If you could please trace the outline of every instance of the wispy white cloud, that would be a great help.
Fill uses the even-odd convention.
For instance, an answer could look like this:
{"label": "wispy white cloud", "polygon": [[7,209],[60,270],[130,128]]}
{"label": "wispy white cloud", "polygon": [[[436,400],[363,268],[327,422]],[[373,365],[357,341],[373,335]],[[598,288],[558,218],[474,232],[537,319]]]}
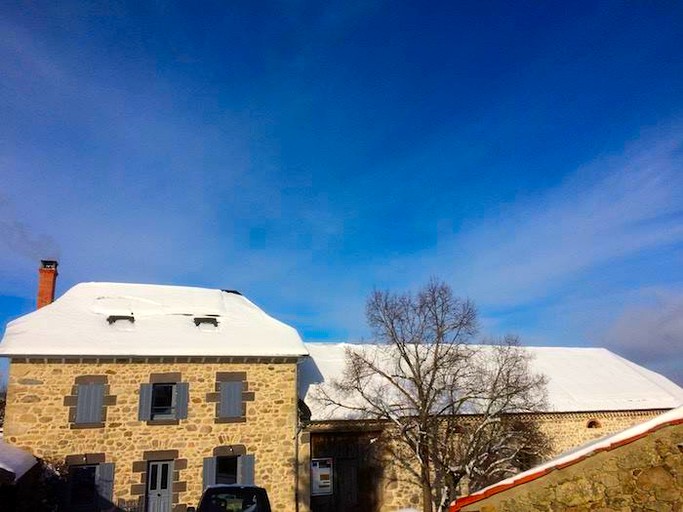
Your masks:
{"label": "wispy white cloud", "polygon": [[621,154],[604,156],[578,170],[554,190],[507,205],[471,225],[442,244],[438,256],[431,258],[430,270],[453,269],[449,279],[483,306],[485,328],[500,332],[515,326],[529,343],[606,345],[619,354],[664,373],[682,383],[683,351],[683,302],[680,248],[683,243],[683,131],[676,130],[649,134],[631,145]]}
{"label": "wispy white cloud", "polygon": [[641,362],[668,375],[679,383],[683,385],[683,291],[677,292],[661,291],[646,304],[634,304],[626,307],[607,330],[603,338],[608,348],[632,360]]}
{"label": "wispy white cloud", "polygon": [[615,263],[636,254],[683,242],[683,134],[679,132],[664,139],[649,138],[635,143],[622,154],[600,158],[579,170],[556,189],[539,197],[526,198],[517,203],[503,206],[480,222],[470,225],[441,247],[437,263],[442,268],[452,269],[452,278],[481,303],[497,307],[515,306],[546,298],[584,273]]}
{"label": "wispy white cloud", "polygon": [[481,307],[483,332],[497,334],[513,330],[528,344],[606,345],[616,352],[682,381],[679,369],[683,366],[680,288],[683,284],[682,248],[683,244],[683,129],[652,130],[620,153],[601,156],[574,172],[553,189],[518,199],[465,224],[459,231],[441,234],[438,248],[391,259],[374,268],[371,275],[384,286],[395,288],[415,288],[432,275],[445,278],[458,293],[469,296]]}

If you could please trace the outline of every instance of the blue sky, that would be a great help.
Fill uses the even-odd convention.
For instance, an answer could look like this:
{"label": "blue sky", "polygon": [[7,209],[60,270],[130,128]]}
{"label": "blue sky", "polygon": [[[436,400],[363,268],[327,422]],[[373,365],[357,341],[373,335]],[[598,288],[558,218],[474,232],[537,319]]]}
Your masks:
{"label": "blue sky", "polygon": [[603,346],[683,382],[683,5],[675,2],[313,2],[286,0],[269,2],[4,2],[0,10],[0,267],[0,323],[33,309],[39,258],[60,259],[59,294],[78,281],[135,281],[238,289],[275,316],[295,325],[306,340],[357,340],[367,335],[363,305],[371,289],[413,290],[435,275],[478,304],[483,337],[515,332],[528,345]]}

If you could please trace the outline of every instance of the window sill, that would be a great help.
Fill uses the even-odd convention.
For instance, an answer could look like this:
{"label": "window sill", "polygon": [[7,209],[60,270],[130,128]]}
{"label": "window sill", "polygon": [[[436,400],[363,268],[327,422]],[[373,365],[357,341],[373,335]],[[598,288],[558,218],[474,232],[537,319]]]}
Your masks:
{"label": "window sill", "polygon": [[146,424],[151,426],[166,425],[179,425],[180,421],[181,420],[175,419],[157,419],[153,420],[150,420],[146,421]]}
{"label": "window sill", "polygon": [[231,417],[229,418],[215,418],[214,422],[217,424],[230,423],[246,423],[246,417]]}
{"label": "window sill", "polygon": [[71,429],[86,429],[99,428],[103,428],[105,427],[105,423],[101,422],[102,423],[71,423],[70,426]]}

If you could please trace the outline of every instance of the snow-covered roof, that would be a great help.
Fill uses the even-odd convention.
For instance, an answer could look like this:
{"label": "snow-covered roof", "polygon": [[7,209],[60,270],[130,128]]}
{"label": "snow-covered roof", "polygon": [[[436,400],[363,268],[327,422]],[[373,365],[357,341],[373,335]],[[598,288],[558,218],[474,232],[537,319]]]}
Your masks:
{"label": "snow-covered roof", "polygon": [[15,481],[22,477],[25,473],[35,465],[37,461],[30,453],[14,446],[8,444],[0,439],[0,469],[4,470],[10,473],[14,474],[14,479]]}
{"label": "snow-covered roof", "polygon": [[[675,408],[683,404],[683,389],[665,377],[629,361],[605,349],[599,348],[557,347],[526,347],[532,355],[533,370],[546,376],[548,380],[548,412],[575,412],[663,409]],[[344,367],[346,347],[372,349],[377,345],[363,345],[324,343],[307,343],[306,347],[311,357],[304,361],[300,368],[299,392],[311,410],[313,420],[337,420],[354,418],[354,413],[344,409],[322,406],[315,398],[318,388],[333,379],[341,377]],[[330,388],[326,386],[326,393],[332,393]]]}
{"label": "snow-covered roof", "polygon": [[669,425],[683,424],[683,405],[658,416],[652,419],[611,435],[595,440],[571,450],[540,465],[501,481],[455,501],[451,506],[451,510],[458,510],[462,507],[503,491],[541,477],[556,469],[560,469],[584,460],[584,459],[600,452],[613,449],[638,439],[649,433]]}
{"label": "snow-covered roof", "polygon": [[295,329],[271,317],[240,294],[213,289],[173,286],[117,283],[82,283],[73,287],[53,303],[9,323],[0,347],[0,356],[260,356],[304,356],[307,351]]}

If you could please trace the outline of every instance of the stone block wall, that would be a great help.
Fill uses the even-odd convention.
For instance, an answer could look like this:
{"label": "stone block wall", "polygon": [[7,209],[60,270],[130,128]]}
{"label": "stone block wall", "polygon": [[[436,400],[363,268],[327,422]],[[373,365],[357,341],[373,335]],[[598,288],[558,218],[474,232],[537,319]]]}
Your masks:
{"label": "stone block wall", "polygon": [[[5,440],[44,458],[64,461],[69,455],[104,454],[104,461],[95,456],[94,461],[115,463],[114,500],[135,501],[143,491],[142,466],[151,457],[161,457],[165,451],[177,459],[174,489],[180,511],[186,505],[196,505],[202,489],[202,461],[220,446],[242,445],[256,458],[255,475],[256,483],[267,488],[275,510],[294,512],[297,486],[301,512],[308,510],[309,476],[308,446],[305,434],[300,435],[299,478],[295,475],[297,406],[296,385],[296,365],[294,361],[225,363],[221,362],[158,362],[101,360],[97,362],[47,360],[37,361],[14,361],[10,369]],[[538,415],[542,430],[554,439],[556,453],[652,418],[662,410]],[[138,401],[140,384],[150,382],[151,373],[180,373],[183,382],[189,382],[189,399],[188,417],[174,425],[154,425],[138,420]],[[74,428],[70,418],[74,409],[73,385],[84,376],[106,376],[105,420],[103,428]],[[215,385],[218,373],[245,371],[251,400],[246,402],[246,423],[216,423]],[[410,477],[388,463],[379,493],[382,501],[380,512],[394,511],[406,506],[419,508],[421,495],[418,487],[410,482]],[[587,428],[592,419],[598,422],[598,428]]]}
{"label": "stone block wall", "polygon": [[600,511],[644,511],[675,512],[683,510],[683,424],[661,428],[638,440],[592,456],[532,481],[517,486],[462,508],[463,512],[497,512],[527,510],[567,512]]}
{"label": "stone block wall", "polygon": [[[645,411],[628,411],[573,413],[551,413],[534,415],[533,419],[539,422],[541,430],[549,436],[553,445],[553,456],[597,438],[611,434],[648,420],[666,411],[664,410],[647,410]],[[421,490],[412,477],[403,468],[392,464],[388,460],[381,491],[382,502],[379,512],[394,512],[402,508],[411,507],[421,510]]]}
{"label": "stone block wall", "polygon": [[540,424],[540,430],[551,438],[553,446],[553,453],[556,455],[601,437],[623,430],[632,426],[649,420],[667,411],[664,408],[659,410],[594,412],[538,414],[535,418]]}
{"label": "stone block wall", "polygon": [[[213,362],[144,362],[140,360],[93,362],[27,361],[11,362],[4,439],[43,458],[64,461],[69,455],[104,454],[104,462],[115,464],[114,500],[136,501],[143,487],[141,465],[166,451],[177,459],[174,489],[179,510],[197,503],[202,490],[202,465],[204,457],[211,457],[216,447],[243,444],[247,453],[255,456],[255,482],[268,490],[274,510],[286,512],[295,510],[295,441],[297,416],[296,361],[223,363]],[[150,382],[151,373],[169,373],[180,372],[182,381],[189,383],[188,417],[174,424],[154,425],[138,419],[139,385]],[[69,416],[73,409],[73,387],[76,379],[85,375],[106,376],[106,419],[102,428],[74,428]],[[245,372],[251,400],[246,402],[246,422],[222,423],[216,421],[216,402],[207,400],[214,392],[218,372]]]}

